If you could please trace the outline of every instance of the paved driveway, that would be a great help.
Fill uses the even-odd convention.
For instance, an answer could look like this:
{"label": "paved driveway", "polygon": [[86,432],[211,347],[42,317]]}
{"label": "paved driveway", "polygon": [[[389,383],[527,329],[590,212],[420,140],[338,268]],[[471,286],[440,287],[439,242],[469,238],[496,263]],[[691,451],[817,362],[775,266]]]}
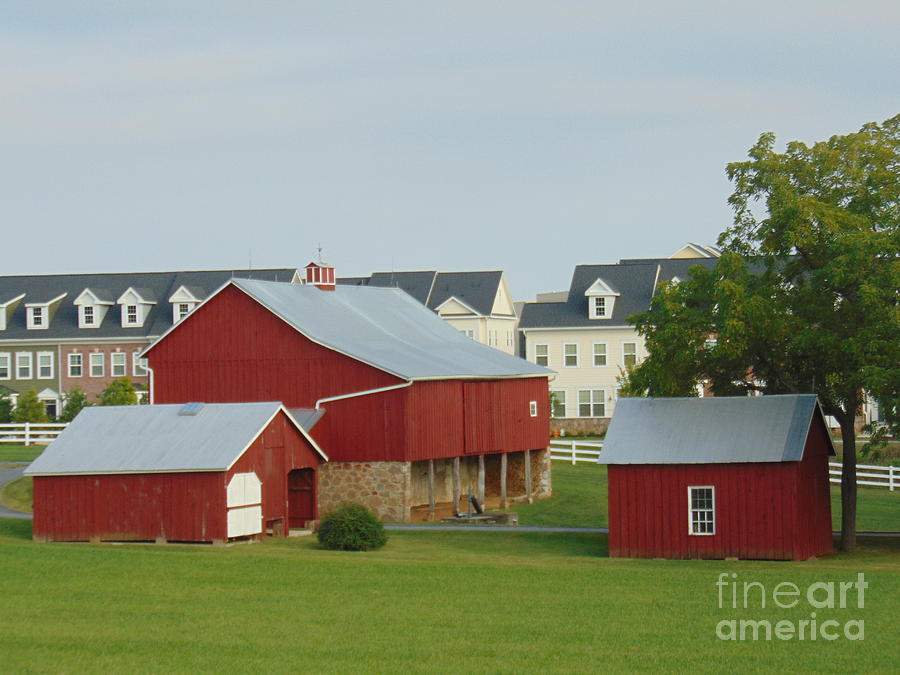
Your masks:
{"label": "paved driveway", "polygon": [[[21,477],[28,465],[27,462],[13,468],[0,468],[0,491],[7,484]],[[31,519],[32,514],[13,511],[0,505],[0,517]]]}

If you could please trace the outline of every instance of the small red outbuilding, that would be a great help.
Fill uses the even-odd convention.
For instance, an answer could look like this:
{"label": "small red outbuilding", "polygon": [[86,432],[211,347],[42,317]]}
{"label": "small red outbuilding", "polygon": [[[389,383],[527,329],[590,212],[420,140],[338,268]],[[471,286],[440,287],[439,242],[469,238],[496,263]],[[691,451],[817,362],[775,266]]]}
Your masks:
{"label": "small red outbuilding", "polygon": [[33,538],[44,541],[150,541],[219,542],[268,533],[286,535],[291,526],[299,527],[316,518],[316,475],[319,463],[328,460],[306,431],[321,415],[310,411],[288,411],[279,403],[261,403],[87,407],[25,472],[34,477]]}
{"label": "small red outbuilding", "polygon": [[801,560],[833,551],[828,468],[828,457],[835,454],[822,412],[814,395],[781,395],[777,396],[650,399],[646,398],[620,398],[607,434],[600,462],[608,465],[609,505],[609,550],[612,557],[643,557],[720,559],[730,557],[749,559]]}

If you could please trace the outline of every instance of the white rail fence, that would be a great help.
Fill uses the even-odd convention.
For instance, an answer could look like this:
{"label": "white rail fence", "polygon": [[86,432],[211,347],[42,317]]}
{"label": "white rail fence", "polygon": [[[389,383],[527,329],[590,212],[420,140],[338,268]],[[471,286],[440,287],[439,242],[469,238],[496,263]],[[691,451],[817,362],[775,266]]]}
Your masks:
{"label": "white rail fence", "polygon": [[0,443],[11,443],[29,445],[36,443],[48,443],[57,437],[68,425],[64,423],[15,423],[11,424],[0,424]]}
{"label": "white rail fence", "polygon": [[[569,462],[574,465],[581,463],[596,463],[602,451],[603,443],[587,441],[568,441],[554,440],[550,442],[551,459]],[[867,465],[857,465],[857,484],[866,486],[885,487],[892,491],[900,488],[900,467]],[[841,464],[836,462],[829,462],[829,478],[831,483],[840,484],[842,471]]]}

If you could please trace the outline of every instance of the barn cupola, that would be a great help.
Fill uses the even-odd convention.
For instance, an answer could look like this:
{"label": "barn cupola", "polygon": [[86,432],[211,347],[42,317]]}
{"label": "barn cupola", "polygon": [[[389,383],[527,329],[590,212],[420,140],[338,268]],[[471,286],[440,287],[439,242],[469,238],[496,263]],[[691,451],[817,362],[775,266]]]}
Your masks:
{"label": "barn cupola", "polygon": [[306,284],[315,286],[322,290],[335,290],[336,284],[334,267],[320,260],[319,262],[310,262],[306,267]]}

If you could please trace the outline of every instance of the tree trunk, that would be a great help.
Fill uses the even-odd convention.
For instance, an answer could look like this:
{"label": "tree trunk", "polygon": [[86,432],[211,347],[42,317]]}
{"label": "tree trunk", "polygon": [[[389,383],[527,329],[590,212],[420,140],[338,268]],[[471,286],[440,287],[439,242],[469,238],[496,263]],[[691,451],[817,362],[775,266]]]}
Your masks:
{"label": "tree trunk", "polygon": [[843,448],[841,490],[842,519],[840,548],[847,553],[856,550],[856,528],[857,494],[856,467],[857,462],[855,428],[855,410],[851,410],[849,414],[845,413],[837,417],[841,427],[841,435]]}

